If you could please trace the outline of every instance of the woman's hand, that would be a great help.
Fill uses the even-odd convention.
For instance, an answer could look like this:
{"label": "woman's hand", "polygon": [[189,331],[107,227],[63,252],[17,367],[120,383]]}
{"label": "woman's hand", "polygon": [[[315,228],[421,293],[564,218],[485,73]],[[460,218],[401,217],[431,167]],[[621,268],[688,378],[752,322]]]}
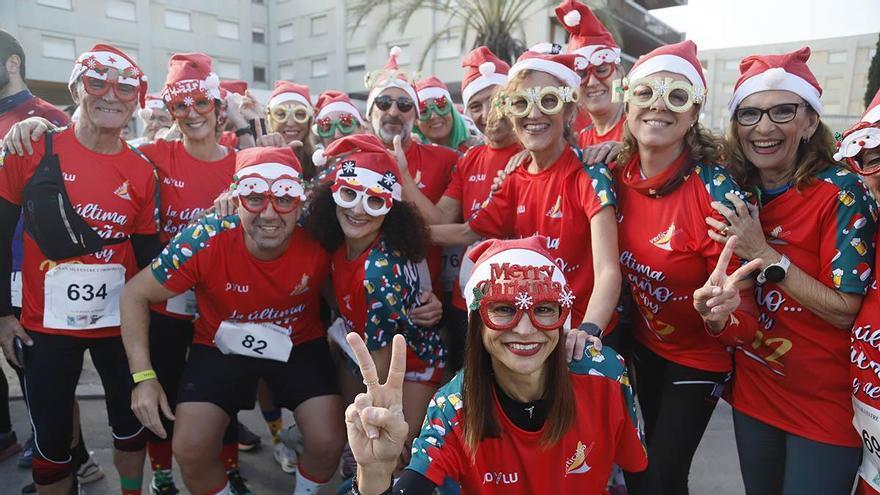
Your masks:
{"label": "woman's hand", "polygon": [[33,155],[33,148],[32,143],[38,141],[44,134],[50,130],[57,130],[57,127],[49,121],[41,117],[30,117],[12,126],[3,139],[3,145],[9,153],[21,156],[29,155]]}
{"label": "woman's hand", "polygon": [[213,207],[214,210],[220,218],[227,216],[236,214],[239,205],[239,201],[232,191],[227,190],[220,193],[220,195],[214,200]]}
{"label": "woman's hand", "polygon": [[693,293],[694,307],[711,331],[716,334],[720,334],[726,325],[731,315],[741,304],[739,284],[749,277],[752,272],[762,266],[763,260],[759,258],[752,260],[739,268],[731,274],[727,275],[728,268],[738,241],[737,236],[731,236],[727,241],[716,266],[704,285]]}
{"label": "woman's hand", "polygon": [[608,141],[599,144],[587,147],[583,151],[582,163],[587,166],[591,166],[600,163],[606,163],[606,164],[615,160],[622,146],[622,142]]}
{"label": "woman's hand", "polygon": [[245,95],[241,99],[239,110],[245,121],[258,120],[261,118],[265,118],[265,113],[264,108],[257,101],[250,91],[248,90]]}
{"label": "woman's hand", "polygon": [[602,348],[602,343],[600,338],[589,334],[585,331],[576,328],[566,330],[565,351],[566,358],[569,363],[573,360],[579,360],[583,358],[586,349],[588,345],[600,352]]}
{"label": "woman's hand", "polygon": [[490,190],[493,193],[497,192],[501,187],[505,179],[525,162],[530,156],[529,151],[524,150],[512,156],[505,167],[497,172],[496,176],[493,180]]}
{"label": "woman's hand", "polygon": [[[733,193],[727,193],[726,197],[733,205],[735,209],[731,209],[720,202],[712,202],[711,206],[728,220],[729,225],[710,217],[706,217],[706,223],[713,229],[708,231],[709,237],[719,243],[726,243],[729,238],[735,235],[738,239],[735,254],[742,259],[751,260],[762,257],[768,258],[771,250],[763,231],[760,221],[758,207],[745,202]],[[777,261],[768,259],[767,262]]]}
{"label": "woman's hand", "polygon": [[432,291],[421,291],[420,298],[421,305],[411,310],[409,315],[413,323],[419,326],[426,327],[432,327],[440,322],[442,315],[442,305],[440,301]]}

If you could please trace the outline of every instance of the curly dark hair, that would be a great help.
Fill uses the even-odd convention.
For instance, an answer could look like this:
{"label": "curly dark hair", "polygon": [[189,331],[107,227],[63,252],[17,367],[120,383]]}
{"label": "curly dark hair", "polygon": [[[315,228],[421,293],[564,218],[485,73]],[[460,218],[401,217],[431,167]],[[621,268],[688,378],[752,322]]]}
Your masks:
{"label": "curly dark hair", "polygon": [[[413,205],[403,201],[395,201],[380,227],[380,233],[390,249],[399,250],[405,258],[413,262],[420,262],[425,258],[429,245],[428,240],[430,236],[424,220]],[[337,206],[330,190],[331,184],[327,183],[318,187],[313,191],[307,217],[304,224],[306,228],[328,252],[333,252],[344,243],[345,237],[336,215]]]}

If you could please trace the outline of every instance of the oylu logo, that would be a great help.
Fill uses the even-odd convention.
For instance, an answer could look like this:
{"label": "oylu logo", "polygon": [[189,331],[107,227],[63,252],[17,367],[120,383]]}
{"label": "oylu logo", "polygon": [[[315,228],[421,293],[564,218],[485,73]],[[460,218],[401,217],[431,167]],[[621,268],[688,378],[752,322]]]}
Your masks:
{"label": "oylu logo", "polygon": [[486,472],[484,475],[484,479],[483,484],[493,484],[497,485],[506,484],[504,485],[516,484],[518,481],[518,472],[508,473],[497,472],[497,473],[490,472]]}

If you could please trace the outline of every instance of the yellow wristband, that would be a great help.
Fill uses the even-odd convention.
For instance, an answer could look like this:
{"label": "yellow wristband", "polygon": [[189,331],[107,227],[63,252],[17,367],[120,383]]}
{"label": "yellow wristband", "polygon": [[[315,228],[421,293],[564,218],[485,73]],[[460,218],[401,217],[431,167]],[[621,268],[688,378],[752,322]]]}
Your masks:
{"label": "yellow wristband", "polygon": [[154,370],[150,369],[131,374],[134,384],[153,379],[157,379],[157,376]]}

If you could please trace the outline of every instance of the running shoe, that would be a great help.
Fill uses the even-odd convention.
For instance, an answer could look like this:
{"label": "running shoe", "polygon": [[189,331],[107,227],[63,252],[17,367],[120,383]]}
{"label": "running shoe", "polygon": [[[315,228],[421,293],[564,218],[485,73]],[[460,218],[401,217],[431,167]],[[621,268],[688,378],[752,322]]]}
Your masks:
{"label": "running shoe", "polygon": [[176,495],[180,492],[175,486],[171,470],[159,470],[153,472],[151,483],[151,491],[152,495]]}
{"label": "running shoe", "polygon": [[2,461],[22,450],[22,445],[18,442],[16,434],[13,430],[8,432],[0,434],[0,461]]}
{"label": "running shoe", "polygon": [[282,442],[275,445],[274,450],[274,458],[279,464],[283,472],[290,474],[295,473],[297,466],[298,456],[296,451]]}
{"label": "running shoe", "polygon": [[24,469],[31,469],[34,447],[34,440],[32,435],[24,445],[24,447],[19,457],[18,463],[18,467]]}
{"label": "running shoe", "polygon": [[95,452],[89,452],[89,456],[86,462],[79,467],[76,474],[79,484],[84,485],[97,481],[103,478],[104,474],[101,467],[96,463],[93,456]]}
{"label": "running shoe", "polygon": [[238,447],[239,451],[248,452],[252,451],[259,447],[261,442],[260,437],[251,431],[243,424],[239,422],[238,425]]}
{"label": "running shoe", "polygon": [[35,483],[32,482],[22,487],[21,492],[23,494],[32,494],[37,493],[37,489],[36,488]]}
{"label": "running shoe", "polygon": [[247,480],[243,477],[238,469],[235,469],[227,471],[227,476],[230,486],[231,491],[233,495],[252,495],[252,492],[248,488],[245,483]]}
{"label": "running shoe", "polygon": [[280,432],[279,437],[281,442],[289,448],[293,450],[298,454],[302,454],[304,446],[302,433],[295,422]]}

